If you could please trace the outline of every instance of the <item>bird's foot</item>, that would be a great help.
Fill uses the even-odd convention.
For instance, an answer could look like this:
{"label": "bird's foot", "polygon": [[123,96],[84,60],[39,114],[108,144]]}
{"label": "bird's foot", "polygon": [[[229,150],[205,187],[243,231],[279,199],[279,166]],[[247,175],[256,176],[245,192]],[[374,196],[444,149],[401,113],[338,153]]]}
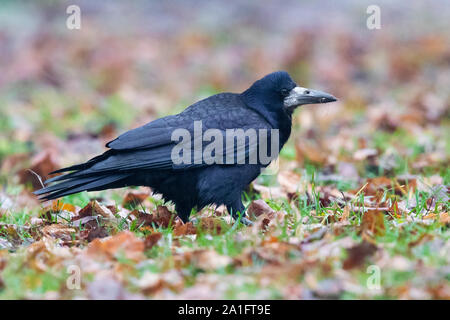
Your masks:
{"label": "bird's foot", "polygon": [[233,219],[236,221],[240,220],[240,223],[244,224],[246,226],[252,226],[254,223],[250,220],[244,216],[234,215],[232,215]]}
{"label": "bird's foot", "polygon": [[254,223],[252,221],[245,217],[241,217],[240,222],[246,226],[253,226]]}

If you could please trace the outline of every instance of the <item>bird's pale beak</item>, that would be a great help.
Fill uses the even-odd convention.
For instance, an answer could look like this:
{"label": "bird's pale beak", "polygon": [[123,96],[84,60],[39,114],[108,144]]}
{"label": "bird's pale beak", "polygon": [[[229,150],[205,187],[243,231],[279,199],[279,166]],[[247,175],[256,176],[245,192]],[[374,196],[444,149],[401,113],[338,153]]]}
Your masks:
{"label": "bird's pale beak", "polygon": [[333,102],[338,100],[332,95],[318,90],[316,90],[300,87],[295,87],[290,91],[289,95],[285,97],[284,102],[284,106],[289,109],[293,109],[301,105],[308,104],[315,104]]}

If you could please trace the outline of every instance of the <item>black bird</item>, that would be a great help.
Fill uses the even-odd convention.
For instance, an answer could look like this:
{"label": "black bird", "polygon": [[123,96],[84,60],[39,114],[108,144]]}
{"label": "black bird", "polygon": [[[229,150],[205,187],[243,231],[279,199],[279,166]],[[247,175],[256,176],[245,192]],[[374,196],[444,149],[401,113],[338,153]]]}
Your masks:
{"label": "black bird", "polygon": [[[44,201],[83,191],[95,191],[107,189],[141,185],[151,187],[153,192],[162,194],[164,199],[173,201],[179,217],[186,223],[193,208],[200,209],[210,204],[225,205],[233,218],[238,219],[241,213],[241,222],[250,223],[244,216],[245,209],[241,198],[242,192],[260,173],[274,157],[265,162],[258,157],[256,162],[249,161],[253,155],[258,154],[264,135],[258,136],[256,141],[244,136],[244,148],[239,148],[239,143],[227,144],[225,137],[230,129],[254,130],[258,132],[267,132],[268,139],[276,136],[276,146],[265,142],[268,152],[276,149],[276,156],[290,136],[293,110],[300,105],[332,102],[337,99],[328,93],[297,86],[287,72],[280,71],[269,74],[252,84],[250,88],[241,93],[222,93],[209,97],[190,106],[180,113],[155,120],[143,126],[124,133],[114,140],[105,145],[110,149],[84,163],[64,168],[51,173],[71,172],[47,180],[46,183],[59,182],[34,192]],[[223,140],[225,146],[219,145],[209,157],[195,152],[208,145],[204,135],[199,139],[197,133],[205,134],[208,129],[213,129],[214,140]],[[173,134],[177,131],[195,136],[186,142],[179,136],[174,140]],[[185,161],[174,160],[175,148],[181,149],[180,153]],[[230,154],[229,161],[224,160]],[[214,141],[209,135],[209,141]]]}

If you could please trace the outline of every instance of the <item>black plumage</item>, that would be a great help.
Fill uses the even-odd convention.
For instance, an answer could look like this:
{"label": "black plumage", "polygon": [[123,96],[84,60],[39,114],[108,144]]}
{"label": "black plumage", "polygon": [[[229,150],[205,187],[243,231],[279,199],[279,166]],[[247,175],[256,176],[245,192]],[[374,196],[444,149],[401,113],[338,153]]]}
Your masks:
{"label": "black plumage", "polygon": [[[194,161],[193,155],[189,164],[177,164],[172,161],[172,150],[178,141],[172,141],[172,133],[177,129],[185,129],[194,136],[194,121],[202,121],[202,132],[208,129],[217,129],[225,137],[227,129],[266,129],[270,133],[271,129],[279,129],[278,153],[291,134],[292,114],[295,107],[302,104],[335,101],[334,97],[321,92],[297,87],[295,83],[286,72],[279,71],[268,75],[257,81],[248,89],[241,94],[231,93],[223,93],[211,96],[192,105],[179,114],[158,119],[138,128],[126,132],[106,145],[110,150],[84,163],[58,170],[53,173],[71,172],[47,180],[51,185],[35,192],[43,199],[48,200],[83,191],[93,191],[130,186],[142,185],[151,187],[154,192],[162,194],[164,198],[174,203],[178,214],[183,221],[187,221],[193,208],[200,209],[210,204],[224,204],[236,219],[245,209],[241,200],[242,192],[260,173],[267,164],[258,162],[241,164],[231,163],[219,164]],[[246,140],[245,159],[248,159],[251,152],[251,141]],[[237,153],[236,148],[232,149],[224,143],[223,154],[230,152]],[[203,140],[202,147],[207,144]]]}

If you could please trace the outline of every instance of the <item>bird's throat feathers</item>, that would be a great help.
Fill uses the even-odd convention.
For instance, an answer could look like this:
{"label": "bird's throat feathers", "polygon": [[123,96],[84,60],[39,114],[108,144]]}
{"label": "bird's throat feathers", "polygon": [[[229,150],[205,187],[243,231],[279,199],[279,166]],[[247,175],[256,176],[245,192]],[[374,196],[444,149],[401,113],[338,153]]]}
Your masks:
{"label": "bird's throat feathers", "polygon": [[282,147],[289,137],[291,132],[292,122],[292,112],[285,108],[284,109],[283,101],[278,99],[278,97],[274,95],[271,96],[270,92],[261,93],[252,86],[241,94],[241,96],[246,106],[259,114],[275,129],[280,129],[280,147]]}

